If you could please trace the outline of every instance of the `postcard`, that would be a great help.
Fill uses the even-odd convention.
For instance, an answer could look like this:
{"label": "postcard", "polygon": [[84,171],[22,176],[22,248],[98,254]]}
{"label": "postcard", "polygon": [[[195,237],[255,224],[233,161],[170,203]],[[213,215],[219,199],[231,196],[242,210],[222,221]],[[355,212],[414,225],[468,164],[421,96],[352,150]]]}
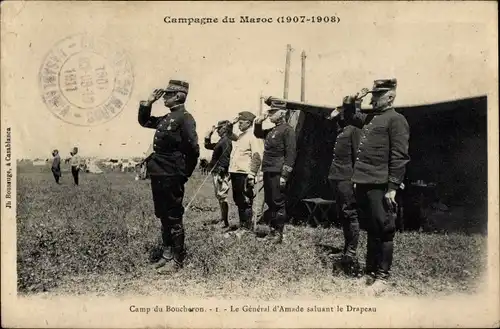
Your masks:
{"label": "postcard", "polygon": [[1,206],[2,326],[16,328],[149,328],[458,327],[499,327],[498,114],[498,19],[496,2],[372,1],[195,1],[4,1],[1,5]]}

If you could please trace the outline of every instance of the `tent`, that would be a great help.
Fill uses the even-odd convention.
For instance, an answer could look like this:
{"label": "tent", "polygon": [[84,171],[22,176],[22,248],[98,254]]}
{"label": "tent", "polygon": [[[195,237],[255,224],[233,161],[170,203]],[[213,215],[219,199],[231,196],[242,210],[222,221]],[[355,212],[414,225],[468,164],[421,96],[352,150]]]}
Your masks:
{"label": "tent", "polygon": [[47,165],[47,162],[43,160],[37,159],[35,160],[31,163],[35,166],[43,166]]}
{"label": "tent", "polygon": [[99,168],[95,162],[96,161],[92,161],[91,163],[90,161],[86,167],[86,171],[90,173],[99,174],[103,173],[103,171]]}
{"label": "tent", "polygon": [[[477,97],[424,105],[396,107],[396,110],[405,116],[410,126],[410,146],[409,150],[411,161],[407,167],[406,182],[421,180],[436,183],[436,194],[448,204],[458,203],[486,209],[487,197],[487,133],[486,124],[487,100],[486,96]],[[307,218],[307,209],[301,200],[307,198],[321,197],[327,199],[335,198],[327,180],[329,168],[333,155],[333,149],[336,137],[336,131],[331,123],[321,118],[326,108],[314,107],[305,107],[300,112],[299,126],[297,128],[297,156],[287,198],[287,211],[290,217],[301,219]]]}

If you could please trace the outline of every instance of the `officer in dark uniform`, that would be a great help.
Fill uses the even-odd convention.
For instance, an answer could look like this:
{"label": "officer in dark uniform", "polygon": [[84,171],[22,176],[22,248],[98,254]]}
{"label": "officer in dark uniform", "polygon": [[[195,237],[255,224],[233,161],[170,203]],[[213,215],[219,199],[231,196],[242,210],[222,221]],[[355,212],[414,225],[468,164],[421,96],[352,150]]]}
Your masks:
{"label": "officer in dark uniform", "polygon": [[[361,139],[351,181],[356,184],[356,192],[357,202],[365,215],[368,238],[366,263],[367,285],[376,285],[377,291],[383,291],[390,274],[393,255],[393,239],[395,234],[396,206],[396,192],[403,181],[405,173],[406,165],[410,160],[408,152],[409,144],[409,126],[404,116],[396,112],[392,105],[396,95],[397,79],[375,80],[373,90],[364,89],[354,97],[347,97],[344,102],[343,111],[344,119],[350,124],[362,129]],[[372,93],[371,105],[374,109],[365,113],[355,108],[355,99],[361,99],[369,93]],[[339,111],[334,109],[332,116],[338,115]]]}
{"label": "officer in dark uniform", "polygon": [[[155,267],[165,269],[169,271],[176,271],[183,267],[183,262],[185,257],[183,220],[184,208],[182,204],[184,195],[184,185],[196,167],[200,153],[196,128],[196,123],[193,117],[186,109],[184,104],[188,93],[189,85],[186,81],[170,80],[169,84],[165,90],[155,90],[147,101],[141,101],[138,116],[139,125],[156,130],[153,143],[153,152],[150,156],[147,163],[147,169],[151,179],[151,183],[155,214],[161,221],[162,225],[163,255]],[[170,108],[170,113],[160,117],[151,116],[152,104],[163,96],[165,107]]]}
{"label": "officer in dark uniform", "polygon": [[[353,170],[357,155],[361,132],[359,128],[351,125],[346,125],[343,120],[332,120],[335,118],[329,117],[337,127],[337,135],[334,148],[334,154],[329,173],[328,179],[333,189],[336,200],[337,212],[343,228],[344,238],[344,249],[339,264],[347,275],[356,276],[360,273],[357,257],[357,250],[360,230],[359,225],[357,206],[356,201],[353,184],[351,178],[353,174]],[[360,102],[357,102],[357,106],[361,106]],[[341,115],[336,118],[342,118]]]}
{"label": "officer in dark uniform", "polygon": [[[293,169],[296,157],[296,142],[295,131],[285,120],[286,108],[284,103],[274,102],[268,112],[256,119],[254,129],[254,136],[265,140],[262,165],[265,201],[268,206],[268,210],[264,214],[265,221],[270,223],[271,231],[271,237],[273,237],[273,243],[282,243],[283,232],[286,219],[285,204],[285,188],[288,180]],[[273,128],[264,130],[261,123],[269,116],[271,122],[275,124]]]}

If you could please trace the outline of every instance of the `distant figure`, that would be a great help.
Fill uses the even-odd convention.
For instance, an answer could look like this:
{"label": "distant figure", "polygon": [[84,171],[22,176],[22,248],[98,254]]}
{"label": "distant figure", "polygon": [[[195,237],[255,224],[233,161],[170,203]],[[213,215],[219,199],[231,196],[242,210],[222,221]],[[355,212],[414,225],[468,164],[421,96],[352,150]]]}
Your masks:
{"label": "distant figure", "polygon": [[82,165],[82,161],[80,156],[76,153],[78,153],[78,148],[74,147],[72,152],[70,152],[71,157],[70,162],[72,175],[74,180],[74,183],[77,187],[79,184],[79,172]]}
{"label": "distant figure", "polygon": [[[206,169],[207,172],[212,172],[214,190],[221,209],[221,216],[220,221],[216,221],[214,224],[218,222],[223,223],[223,227],[225,228],[229,227],[228,214],[228,208],[227,197],[230,186],[230,178],[229,171],[230,157],[232,150],[232,143],[229,136],[232,132],[229,128],[230,126],[230,121],[225,120],[220,122],[210,130],[205,138],[204,143],[205,149],[213,151],[211,160]],[[211,137],[216,130],[220,138],[217,143],[211,143]]]}
{"label": "distant figure", "polygon": [[60,166],[61,160],[59,155],[59,151],[57,149],[52,152],[53,160],[51,169],[54,177],[57,184],[61,184],[59,182],[59,180],[62,175]]}

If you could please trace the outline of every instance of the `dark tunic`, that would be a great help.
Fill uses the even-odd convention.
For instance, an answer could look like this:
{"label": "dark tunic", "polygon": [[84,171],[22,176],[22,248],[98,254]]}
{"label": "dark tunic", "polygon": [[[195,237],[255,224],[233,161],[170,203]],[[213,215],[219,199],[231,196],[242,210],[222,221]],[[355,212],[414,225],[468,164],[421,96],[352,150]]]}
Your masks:
{"label": "dark tunic", "polygon": [[212,143],[210,137],[206,137],[204,144],[205,148],[213,151],[211,160],[209,164],[209,168],[213,168],[214,172],[228,172],[230,160],[230,156],[232,151],[232,143],[228,136],[224,136],[216,143]]}
{"label": "dark tunic", "polygon": [[264,214],[265,221],[269,223],[271,227],[282,233],[286,219],[286,198],[285,191],[281,185],[280,180],[282,177],[287,181],[291,172],[292,172],[296,157],[296,139],[294,130],[288,123],[281,123],[270,129],[262,130],[262,123],[255,123],[254,134],[257,138],[265,139],[262,166],[264,185],[264,191],[265,201],[268,206],[268,210]]}
{"label": "dark tunic", "polygon": [[405,117],[397,112],[391,107],[381,111],[364,113],[356,108],[352,105],[346,105],[344,112],[345,122],[362,129],[361,136],[352,178],[353,183],[368,184],[388,184],[390,189],[398,189],[404,178],[406,165],[411,160],[408,153],[409,143],[409,126]]}
{"label": "dark tunic", "polygon": [[409,142],[409,126],[405,118],[391,107],[378,111],[371,111],[366,113],[354,108],[353,104],[344,104],[344,118],[346,122],[362,129],[360,142],[353,173],[352,182],[357,183],[356,192],[356,202],[365,215],[364,220],[367,231],[367,244],[366,271],[373,274],[379,278],[388,278],[392,264],[396,216],[395,209],[386,205],[385,196],[388,189],[397,190],[404,179],[406,165],[410,159],[408,154]]}
{"label": "dark tunic", "polygon": [[52,167],[52,173],[53,171],[54,175],[61,176],[61,172],[60,163],[61,162],[60,157],[61,156],[57,155],[53,158]]}
{"label": "dark tunic", "polygon": [[270,129],[262,129],[262,123],[255,123],[254,134],[257,138],[265,139],[264,146],[264,150],[262,164],[262,172],[276,173],[280,173],[283,178],[287,179],[294,166],[296,158],[296,142],[295,131],[289,124],[285,123],[280,124]]}
{"label": "dark tunic", "polygon": [[338,130],[340,131],[336,138],[334,149],[334,155],[331,166],[330,165],[329,179],[334,180],[350,180],[353,174],[354,165],[358,150],[358,146],[360,141],[360,129],[354,126],[349,125],[342,128],[338,123]]}
{"label": "dark tunic", "polygon": [[150,175],[190,177],[195,169],[200,153],[196,128],[196,122],[190,113],[185,109],[184,105],[180,105],[171,109],[171,112],[161,117],[157,117],[151,116],[151,106],[145,102],[141,102],[138,117],[139,124],[144,127],[148,128],[157,129],[154,136],[153,147],[154,152],[148,161],[148,172]]}

